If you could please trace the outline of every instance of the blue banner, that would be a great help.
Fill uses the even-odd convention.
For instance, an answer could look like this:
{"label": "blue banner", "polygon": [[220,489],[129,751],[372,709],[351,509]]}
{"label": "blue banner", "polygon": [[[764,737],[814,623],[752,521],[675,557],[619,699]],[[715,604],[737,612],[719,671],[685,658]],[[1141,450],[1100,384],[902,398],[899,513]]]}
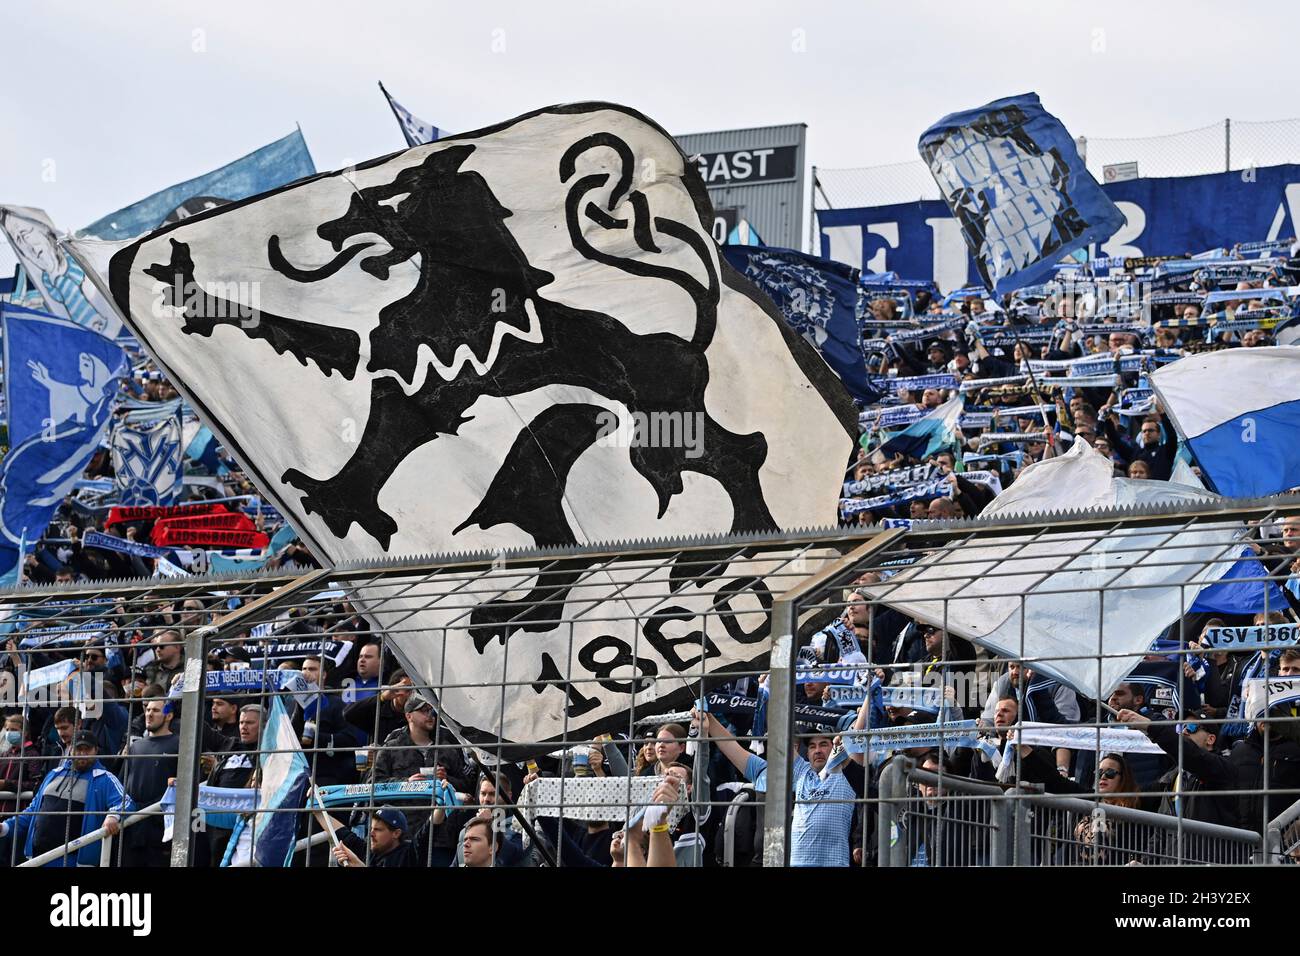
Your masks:
{"label": "blue banner", "polygon": [[374,784],[331,785],[316,788],[316,800],[325,808],[362,804],[379,806],[395,802],[416,801],[431,806],[458,806],[459,802],[453,789],[437,779],[414,781],[393,781]]}
{"label": "blue banner", "polygon": [[1124,222],[1122,214],[1094,180],[1062,123],[1043,109],[1036,93],[1000,99],[984,106],[946,116],[923,133],[917,145],[972,252],[982,286],[1000,294],[1052,277],[1054,263],[1076,250],[1109,238]]}
{"label": "blue banner", "polygon": [[179,221],[216,207],[262,193],[316,173],[315,167],[300,129],[216,170],[160,191],[131,205],[107,215],[81,230],[78,237],[110,240],[132,239],[168,223]]}
{"label": "blue banner", "polygon": [[159,548],[140,542],[98,532],[89,531],[83,536],[82,543],[85,548],[95,548],[129,554],[154,559],[165,557],[170,553],[169,549]]}
{"label": "blue banner", "polygon": [[103,439],[118,389],[118,380],[128,367],[124,352],[112,341],[75,323],[7,304],[0,306],[0,326],[3,330],[6,407],[8,411],[10,450],[0,467],[0,575],[22,561],[18,551],[20,543],[39,540],[64,497],[70,493]]}
{"label": "blue banner", "polygon": [[[1230,244],[1243,237],[1292,237],[1300,227],[1300,165],[1291,164],[1200,176],[1138,179],[1101,186],[1102,191],[1114,201],[1126,220],[1113,236],[1090,249],[1097,256],[1128,258],[1173,255]],[[821,253],[854,266],[869,262],[874,269],[888,268],[908,277],[932,279],[947,293],[979,279],[961,235],[961,227],[942,200],[931,200],[876,207],[818,210]]]}
{"label": "blue banner", "polygon": [[765,247],[725,246],[720,250],[727,261],[771,299],[792,329],[814,345],[854,398],[867,403],[878,400],[882,395],[869,381],[857,318],[859,270],[792,250]]}

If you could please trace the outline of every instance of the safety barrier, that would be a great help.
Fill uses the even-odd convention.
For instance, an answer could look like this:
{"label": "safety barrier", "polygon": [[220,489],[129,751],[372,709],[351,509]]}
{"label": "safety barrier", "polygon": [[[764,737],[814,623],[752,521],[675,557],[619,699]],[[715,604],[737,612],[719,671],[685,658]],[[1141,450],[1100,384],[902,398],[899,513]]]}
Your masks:
{"label": "safety barrier", "polygon": [[1007,789],[919,769],[913,760],[900,756],[890,761],[880,777],[880,866],[998,866],[1160,865],[1240,865],[1263,862],[1259,833],[1089,800],[1015,788]]}
{"label": "safety barrier", "polygon": [[[1267,794],[1262,811],[1253,808],[1244,830],[1100,803],[1093,778],[1072,797],[1034,791],[1029,771],[971,782],[876,759],[887,751],[980,753],[1012,734],[1040,732],[1028,714],[1005,725],[970,724],[1002,679],[1007,661],[1046,675],[1131,667],[1131,652],[1102,651],[1108,602],[1140,594],[1163,625],[1184,616],[1202,587],[1240,559],[1252,542],[1273,562],[1278,540],[1267,536],[1283,518],[1300,515],[1300,499],[403,560],[293,575],[223,577],[11,591],[2,598],[18,621],[19,658],[106,650],[127,663],[157,652],[148,670],[161,692],[118,700],[75,687],[66,704],[122,708],[126,722],[143,720],[152,701],[163,701],[179,721],[172,865],[217,864],[232,830],[204,826],[198,785],[258,786],[257,772],[275,758],[302,751],[315,791],[363,784],[329,812],[355,827],[386,803],[396,803],[419,826],[447,826],[420,846],[426,864],[446,865],[455,856],[454,826],[482,809],[505,810],[527,855],[568,866],[572,848],[545,849],[524,804],[529,760],[559,778],[548,797],[569,819],[590,820],[594,846],[600,826],[635,820],[647,796],[624,789],[625,813],[592,817],[583,807],[610,805],[586,796],[581,777],[664,772],[684,742],[669,736],[670,760],[650,752],[667,727],[691,725],[693,703],[704,693],[715,729],[690,736],[683,828],[712,841],[725,866],[737,864],[737,823],[752,805],[762,831],[755,837],[765,866],[789,865],[797,818],[817,805],[854,804],[844,813],[844,864],[910,865],[922,847],[929,865],[1105,865],[1113,863],[1271,863],[1289,855],[1300,789],[1267,776],[1257,788],[1198,790],[1197,799]],[[850,669],[881,672],[890,691],[893,726],[853,725],[859,709],[798,673],[845,612],[853,589],[864,658]],[[1032,641],[1034,612],[1043,602],[1088,602],[1096,621],[1095,646],[1065,651]],[[1009,601],[1020,631],[998,655],[969,648],[956,653],[965,600]],[[304,805],[266,806],[235,811],[260,827],[284,813],[294,818],[292,865],[327,865],[326,834]],[[857,791],[824,792],[795,758],[817,736],[838,736],[862,767],[842,767]],[[942,693],[946,721],[919,745],[897,702]],[[219,731],[187,715],[212,715],[213,700],[262,707],[240,744],[229,717]],[[1087,712],[1069,722],[1078,733],[1116,733],[1104,698],[1082,702]],[[427,740],[399,734],[410,723],[404,703],[424,699],[438,708]],[[261,740],[262,722],[277,700],[293,726],[290,741]],[[125,780],[147,753],[100,753]],[[363,677],[357,659],[365,642],[374,642],[384,673]],[[450,767],[463,800],[441,804],[441,776]],[[480,777],[495,767],[507,774],[497,795],[480,790]],[[898,649],[921,638],[934,645],[910,659]],[[1178,727],[1180,715],[1152,711],[1152,725]],[[1275,561],[1262,580],[1284,583],[1290,570]],[[1288,718],[1266,715],[1258,724],[1288,734]],[[105,834],[98,829],[55,855],[84,847]],[[742,775],[751,783],[734,793],[717,785]],[[324,687],[291,682],[311,672]],[[942,786],[943,794],[927,796],[909,789]],[[43,774],[54,757],[30,758]]]}

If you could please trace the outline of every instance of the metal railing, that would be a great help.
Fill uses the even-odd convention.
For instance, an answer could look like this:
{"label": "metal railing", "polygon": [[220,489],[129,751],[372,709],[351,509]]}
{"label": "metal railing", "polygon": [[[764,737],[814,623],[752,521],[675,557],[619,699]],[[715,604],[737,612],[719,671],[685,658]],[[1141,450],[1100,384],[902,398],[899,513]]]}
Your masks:
{"label": "metal railing", "polygon": [[1278,864],[1300,864],[1300,800],[1297,801],[1277,817],[1270,821],[1265,831],[1265,843],[1267,862]]}
{"label": "metal railing", "polygon": [[[745,787],[738,791],[727,807],[723,828],[723,858],[722,865],[726,867],[736,867],[735,851],[736,823],[740,811],[745,804],[752,802],[755,798],[755,792],[752,787]],[[756,826],[756,834],[762,831]]]}
{"label": "metal railing", "polygon": [[[112,845],[114,837],[104,825],[68,842],[63,846],[55,848],[17,864],[21,867],[41,867],[56,860],[74,856],[83,848],[102,841],[100,866],[108,866],[111,862]],[[162,812],[162,803],[155,803],[119,821],[119,833],[142,822],[158,817]]]}
{"label": "metal railing", "polygon": [[[1262,862],[1260,835],[1256,832],[1089,800],[1016,788],[1008,789],[919,769],[914,761],[899,756],[888,763],[880,775],[880,866],[995,866],[1166,865],[1239,865]],[[920,787],[930,788],[928,794],[917,793]]]}

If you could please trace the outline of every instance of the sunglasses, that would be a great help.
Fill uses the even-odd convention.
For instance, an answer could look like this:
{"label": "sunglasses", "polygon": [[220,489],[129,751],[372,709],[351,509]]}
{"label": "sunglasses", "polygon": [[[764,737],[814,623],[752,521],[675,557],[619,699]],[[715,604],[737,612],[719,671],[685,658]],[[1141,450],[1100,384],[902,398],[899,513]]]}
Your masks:
{"label": "sunglasses", "polygon": [[1108,780],[1118,778],[1120,774],[1119,770],[1109,769],[1104,769],[1099,772],[1099,778]]}
{"label": "sunglasses", "polygon": [[1195,734],[1201,729],[1198,723],[1193,722],[1191,723],[1186,723],[1181,725],[1181,732],[1185,734]]}

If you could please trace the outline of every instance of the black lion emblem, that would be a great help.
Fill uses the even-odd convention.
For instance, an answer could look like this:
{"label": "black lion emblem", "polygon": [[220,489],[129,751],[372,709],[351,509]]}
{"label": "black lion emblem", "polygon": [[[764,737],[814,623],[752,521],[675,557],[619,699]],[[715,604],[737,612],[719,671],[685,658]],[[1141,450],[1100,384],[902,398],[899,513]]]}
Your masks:
{"label": "black lion emblem", "polygon": [[[432,151],[421,164],[401,170],[390,183],[357,191],[346,213],[316,229],[337,254],[323,265],[307,267],[287,261],[277,235],[267,238],[269,267],[296,282],[310,283],[331,276],[355,259],[367,274],[386,281],[394,265],[418,259],[419,279],[410,292],[383,307],[370,338],[369,373],[392,373],[373,381],[368,422],[355,452],[338,473],[325,477],[290,468],[281,479],[304,493],[303,508],[322,517],[330,531],[341,538],[355,521],[387,549],[398,524],[377,504],[380,490],[406,455],[441,435],[456,435],[468,410],[482,395],[508,397],[549,385],[583,386],[636,412],[702,415],[704,454],[689,458],[684,448],[632,446],[631,463],[654,487],[662,517],[688,469],[716,479],[731,499],[734,532],[775,529],[758,480],[768,449],[762,433],[733,434],[708,417],[703,403],[710,372],[705,355],[716,328],[721,283],[707,241],[695,227],[651,214],[648,199],[631,184],[635,167],[632,150],[614,134],[602,133],[573,144],[563,156],[557,173],[568,187],[565,216],[569,240],[585,258],[634,274],[677,283],[695,303],[695,328],[691,340],[667,333],[636,334],[616,317],[551,301],[544,292],[555,276],[531,264],[504,223],[513,213],[501,205],[483,175],[461,168],[476,147],[466,143]],[[511,523],[530,534],[539,546],[577,544],[561,504],[570,467],[597,438],[600,407],[588,403],[553,406],[522,425],[483,499],[454,530]],[[360,339],[354,331],[262,312],[256,323],[240,322],[226,301],[194,293],[194,266],[187,244],[172,239],[170,261],[152,264],[144,272],[166,284],[164,301],[184,310],[185,333],[207,336],[217,324],[232,324],[303,362],[353,378],[360,362]],[[629,230],[638,248],[654,254],[665,239],[687,244],[704,267],[705,280],[646,258],[622,259],[599,251],[582,234],[583,218],[608,230]],[[622,158],[622,174],[610,188],[611,172],[577,176],[577,160],[585,151],[610,147]],[[417,390],[408,395],[418,376],[422,346],[436,357]],[[486,361],[496,342],[497,352],[484,375],[466,367],[465,348],[478,363]],[[632,211],[631,222],[612,214],[625,196]],[[605,207],[588,197],[601,189],[609,193]]]}

